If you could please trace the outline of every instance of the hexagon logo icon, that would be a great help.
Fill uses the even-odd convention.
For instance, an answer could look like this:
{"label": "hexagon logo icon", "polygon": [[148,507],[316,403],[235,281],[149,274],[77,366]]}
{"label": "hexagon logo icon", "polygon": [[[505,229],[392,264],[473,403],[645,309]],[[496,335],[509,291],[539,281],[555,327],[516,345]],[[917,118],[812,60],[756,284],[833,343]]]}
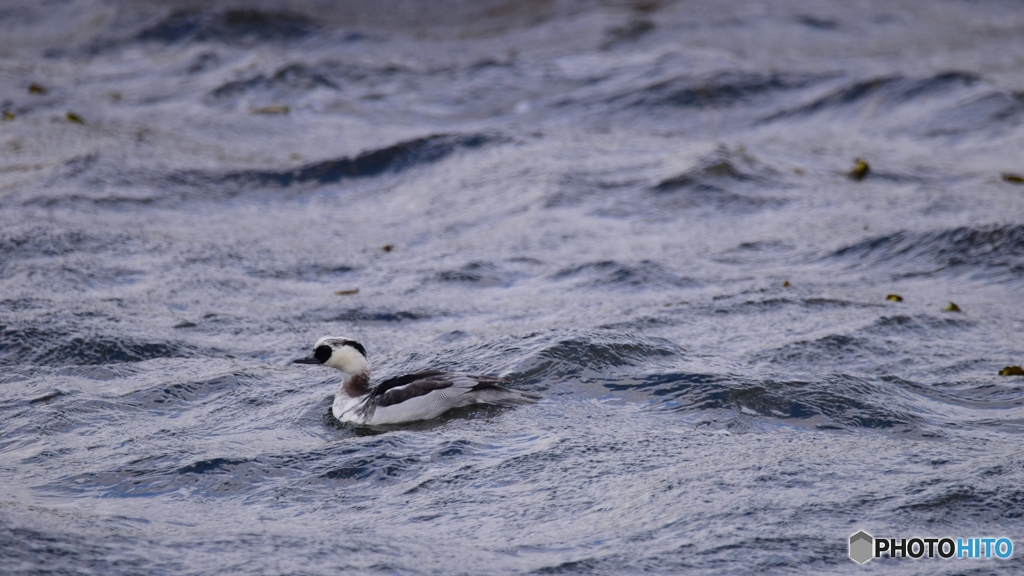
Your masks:
{"label": "hexagon logo icon", "polygon": [[849,555],[851,559],[860,564],[868,562],[873,556],[873,537],[864,531],[860,531],[850,536],[849,543]]}

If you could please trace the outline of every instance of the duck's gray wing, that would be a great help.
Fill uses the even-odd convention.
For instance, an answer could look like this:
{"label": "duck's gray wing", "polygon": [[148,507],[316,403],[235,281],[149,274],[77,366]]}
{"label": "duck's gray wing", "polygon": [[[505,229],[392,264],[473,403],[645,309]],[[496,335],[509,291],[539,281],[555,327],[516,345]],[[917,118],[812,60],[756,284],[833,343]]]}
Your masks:
{"label": "duck's gray wing", "polygon": [[425,371],[397,377],[386,380],[377,386],[372,393],[373,402],[376,406],[383,407],[394,405],[419,396],[423,396],[433,391],[452,387],[454,382],[450,374],[439,371]]}
{"label": "duck's gray wing", "polygon": [[[500,377],[471,375],[436,371],[426,371],[389,379],[382,383],[375,389],[373,403],[379,407],[392,406],[436,391],[452,388],[453,398],[465,395],[465,398],[454,401],[455,405],[465,405],[475,403],[486,403],[502,405],[511,405],[524,404],[539,400],[540,396],[507,388],[508,381]],[[446,393],[445,397],[451,396]]]}

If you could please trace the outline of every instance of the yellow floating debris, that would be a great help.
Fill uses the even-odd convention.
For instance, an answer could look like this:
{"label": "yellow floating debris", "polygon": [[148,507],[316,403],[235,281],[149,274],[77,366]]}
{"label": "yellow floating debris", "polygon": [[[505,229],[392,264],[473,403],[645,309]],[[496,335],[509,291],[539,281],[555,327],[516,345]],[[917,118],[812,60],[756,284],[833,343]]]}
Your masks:
{"label": "yellow floating debris", "polygon": [[388,245],[384,245],[381,249],[385,252],[390,252],[394,249],[393,245],[389,244]]}
{"label": "yellow floating debris", "polygon": [[787,279],[783,284],[782,286],[785,288],[787,288],[791,286],[790,282]]}
{"label": "yellow floating debris", "polygon": [[958,313],[963,311],[955,304],[956,303],[950,302],[944,309],[943,307],[943,311],[948,312],[956,312]]}
{"label": "yellow floating debris", "polygon": [[335,294],[340,296],[347,295],[351,295],[358,294],[360,289],[356,288],[354,289],[349,289],[336,291]]}
{"label": "yellow floating debris", "polygon": [[903,299],[900,295],[896,294],[890,294],[886,296],[886,300],[889,301],[897,302],[901,302],[904,300]]}
{"label": "yellow floating debris", "polygon": [[3,118],[5,121],[8,120],[13,120],[16,116],[11,112],[7,110],[6,109],[3,113]]}
{"label": "yellow floating debris", "polygon": [[37,83],[33,83],[29,85],[28,90],[29,94],[40,95],[45,95],[48,91],[43,87]]}
{"label": "yellow floating debris", "polygon": [[859,158],[855,158],[855,167],[846,174],[853,179],[859,181],[863,180],[870,172],[870,165],[864,160]]}
{"label": "yellow floating debris", "polygon": [[269,115],[288,114],[290,111],[290,107],[286,105],[270,105],[262,107],[250,109],[253,114],[264,114]]}
{"label": "yellow floating debris", "polygon": [[1002,179],[1007,182],[1017,184],[1024,184],[1024,176],[1014,173],[1002,173]]}
{"label": "yellow floating debris", "polygon": [[999,375],[1002,376],[1024,376],[1024,368],[1018,365],[1013,366],[1007,366],[1000,370]]}
{"label": "yellow floating debris", "polygon": [[72,112],[67,112],[66,117],[66,121],[79,124],[85,124],[85,121],[78,115]]}

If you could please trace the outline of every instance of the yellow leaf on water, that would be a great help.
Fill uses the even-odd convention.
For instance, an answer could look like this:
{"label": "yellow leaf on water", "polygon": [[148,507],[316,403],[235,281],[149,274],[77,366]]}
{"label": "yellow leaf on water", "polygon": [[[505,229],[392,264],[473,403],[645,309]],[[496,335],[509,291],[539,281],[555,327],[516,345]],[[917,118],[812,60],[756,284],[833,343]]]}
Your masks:
{"label": "yellow leaf on water", "polygon": [[1014,173],[1004,173],[1001,175],[1003,180],[1010,183],[1019,184],[1024,184],[1024,176]]}
{"label": "yellow leaf on water", "polygon": [[1016,366],[1007,366],[1001,370],[1000,369],[999,376],[1024,376],[1024,369],[1020,366],[1014,365]]}
{"label": "yellow leaf on water", "polygon": [[943,311],[950,312],[962,312],[962,311],[955,303],[951,302],[943,309]]}
{"label": "yellow leaf on water", "polygon": [[350,289],[340,290],[335,292],[336,295],[351,295],[358,294],[359,292],[359,288],[354,288],[356,289]]}
{"label": "yellow leaf on water", "polygon": [[276,115],[287,114],[290,112],[290,107],[286,105],[269,105],[261,107],[254,108],[250,111],[254,114]]}
{"label": "yellow leaf on water", "polygon": [[900,295],[896,294],[890,294],[886,296],[886,300],[888,301],[901,302],[904,300],[903,299]]}
{"label": "yellow leaf on water", "polygon": [[78,115],[72,112],[68,112],[66,115],[66,121],[73,123],[81,124],[85,125],[85,121]]}
{"label": "yellow leaf on water", "polygon": [[858,158],[855,161],[855,166],[846,174],[851,178],[858,181],[862,180],[870,173],[870,166],[865,160]]}

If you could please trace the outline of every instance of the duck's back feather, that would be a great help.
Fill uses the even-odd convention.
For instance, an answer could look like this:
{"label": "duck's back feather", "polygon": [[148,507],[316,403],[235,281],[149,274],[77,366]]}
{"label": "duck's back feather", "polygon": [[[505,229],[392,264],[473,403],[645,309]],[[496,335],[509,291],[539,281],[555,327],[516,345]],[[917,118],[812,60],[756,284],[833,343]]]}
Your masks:
{"label": "duck's back feather", "polygon": [[385,407],[401,403],[416,397],[425,395],[434,391],[452,387],[454,383],[449,374],[438,371],[427,371],[391,378],[376,386],[371,394],[373,403],[380,407]]}
{"label": "duck's back feather", "polygon": [[[353,416],[362,423],[371,425],[403,422],[433,418],[450,409],[481,403],[508,406],[526,404],[539,400],[539,396],[506,388],[507,381],[501,378],[435,371],[426,371],[388,379],[377,386],[361,405]],[[344,420],[355,420],[338,416]]]}

